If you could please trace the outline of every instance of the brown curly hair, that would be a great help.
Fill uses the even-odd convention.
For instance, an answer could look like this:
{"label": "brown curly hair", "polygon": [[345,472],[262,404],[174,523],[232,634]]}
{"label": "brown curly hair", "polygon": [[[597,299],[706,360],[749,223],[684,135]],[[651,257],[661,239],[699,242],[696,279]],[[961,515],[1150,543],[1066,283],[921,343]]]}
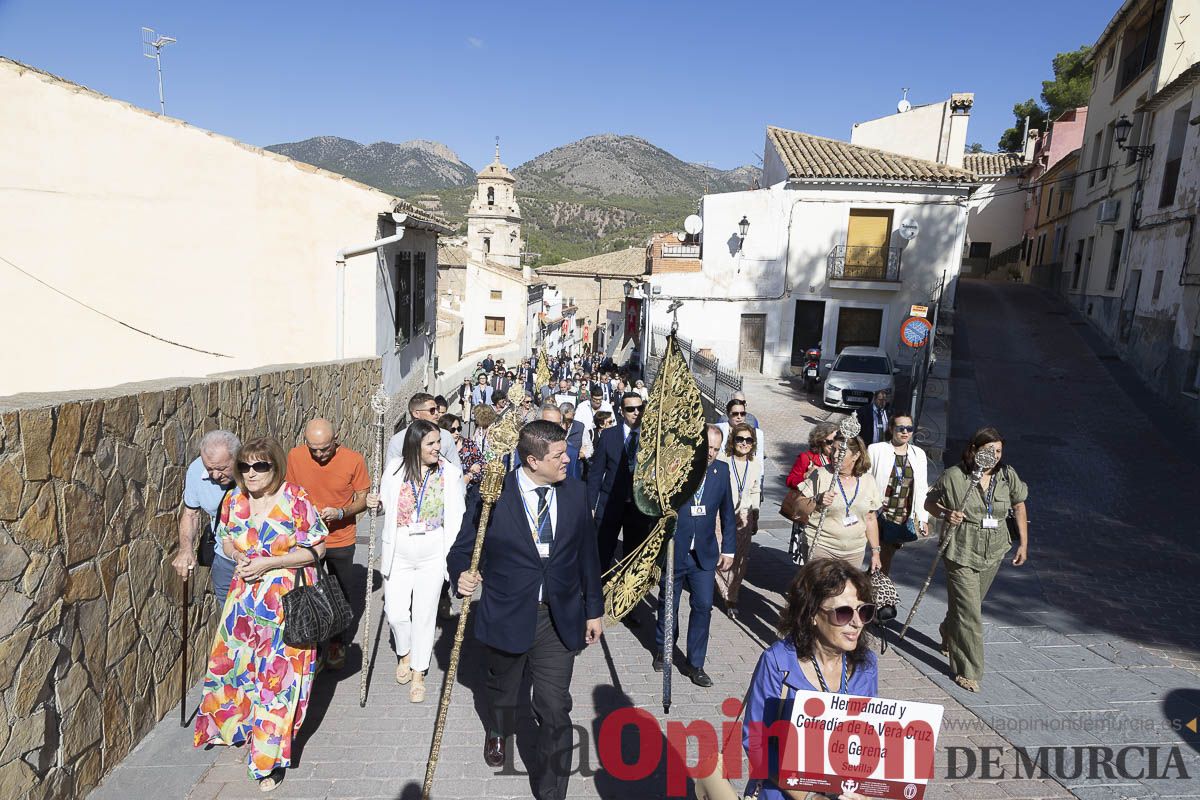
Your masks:
{"label": "brown curly hair", "polygon": [[[859,569],[842,560],[821,558],[811,561],[799,570],[786,591],[786,606],[781,613],[778,628],[779,636],[794,643],[798,660],[813,655],[817,629],[814,620],[825,599],[840,595],[849,581],[855,588],[858,598],[865,603],[873,603],[869,577]],[[848,662],[856,667],[865,664],[869,650],[865,635],[859,637],[856,648],[847,654]]]}

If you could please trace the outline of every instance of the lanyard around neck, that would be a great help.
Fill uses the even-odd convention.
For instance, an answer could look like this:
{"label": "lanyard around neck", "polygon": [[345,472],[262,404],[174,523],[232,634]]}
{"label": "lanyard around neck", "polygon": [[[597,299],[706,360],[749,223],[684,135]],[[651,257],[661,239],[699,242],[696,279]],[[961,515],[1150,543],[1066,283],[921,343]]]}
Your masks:
{"label": "lanyard around neck", "polygon": [[[549,519],[551,505],[555,501],[556,491],[555,487],[549,487],[546,499],[546,506],[544,512],[535,515],[530,509],[525,496],[528,493],[524,490],[521,491],[521,498],[522,504],[528,518],[532,524],[533,528],[532,536],[534,540],[535,544],[539,543],[539,535],[542,519]],[[553,525],[551,522],[551,534],[553,537]],[[537,489],[542,487],[535,487],[535,494]]]}
{"label": "lanyard around neck", "polygon": [[750,459],[747,458],[745,470],[739,475],[737,468],[737,458],[731,459],[731,466],[737,487],[740,502],[748,477]]}
{"label": "lanyard around neck", "polygon": [[840,475],[836,475],[835,478],[841,494],[846,505],[846,511],[847,515],[851,515],[851,508],[858,495],[861,485],[861,481],[856,478],[856,484],[853,497],[847,497]]}
{"label": "lanyard around neck", "polygon": [[[413,522],[420,521],[420,515],[423,504],[428,483],[435,471],[431,468],[426,474],[421,484],[419,491],[415,480],[408,481],[415,500],[415,506],[413,516]],[[437,472],[440,476],[440,466]]]}
{"label": "lanyard around neck", "polygon": [[[810,655],[810,660],[815,671],[822,690],[829,693],[833,693],[826,681],[821,668],[818,663],[814,655]],[[839,692],[844,694],[848,692],[848,677],[847,658],[844,652],[842,655],[842,671]]]}

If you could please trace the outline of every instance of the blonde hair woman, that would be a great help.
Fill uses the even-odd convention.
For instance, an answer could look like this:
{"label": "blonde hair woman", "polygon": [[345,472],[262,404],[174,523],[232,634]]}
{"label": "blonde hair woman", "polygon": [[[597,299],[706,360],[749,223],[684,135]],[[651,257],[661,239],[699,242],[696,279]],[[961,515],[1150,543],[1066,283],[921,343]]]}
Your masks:
{"label": "blonde hair woman", "polygon": [[854,437],[847,442],[847,449],[839,472],[835,475],[833,462],[814,470],[798,487],[802,496],[801,509],[810,515],[805,528],[810,560],[820,558],[838,558],[860,567],[863,559],[864,546],[870,544],[870,571],[881,570],[880,543],[875,514],[882,505],[882,498],[874,479],[869,473],[871,464],[865,445],[860,437]]}
{"label": "blonde hair woman", "polygon": [[446,555],[457,537],[465,510],[465,488],[461,469],[440,457],[440,428],[425,420],[415,420],[405,431],[401,457],[390,459],[381,478],[380,495],[368,495],[368,506],[384,513],[380,570],[384,578],[384,607],[392,632],[398,660],[395,677],[398,684],[410,684],[410,701],[423,702],[425,695],[424,675],[430,663],[435,635],[437,609],[446,569]]}

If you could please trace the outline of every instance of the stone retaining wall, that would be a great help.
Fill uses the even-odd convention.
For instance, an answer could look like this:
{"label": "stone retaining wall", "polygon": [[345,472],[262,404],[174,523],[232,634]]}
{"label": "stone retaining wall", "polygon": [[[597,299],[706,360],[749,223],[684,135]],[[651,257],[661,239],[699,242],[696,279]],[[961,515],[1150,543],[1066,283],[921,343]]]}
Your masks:
{"label": "stone retaining wall", "polygon": [[[190,385],[160,383],[131,394],[43,397],[41,402],[0,401],[0,721],[0,798],[83,798],[178,701],[182,583],[169,564],[177,549],[177,524],[186,467],[196,457],[199,438],[208,430],[225,427],[244,437],[272,434],[289,447],[299,441],[304,422],[315,415],[333,419],[342,442],[370,457],[371,421],[369,398],[381,375],[379,359],[257,371]],[[216,618],[207,569],[197,569],[190,590],[188,685],[202,678]]]}

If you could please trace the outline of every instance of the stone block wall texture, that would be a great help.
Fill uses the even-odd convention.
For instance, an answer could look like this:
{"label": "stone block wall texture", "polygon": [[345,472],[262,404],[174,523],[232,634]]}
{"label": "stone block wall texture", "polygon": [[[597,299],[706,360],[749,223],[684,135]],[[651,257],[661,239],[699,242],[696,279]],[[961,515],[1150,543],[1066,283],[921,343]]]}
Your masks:
{"label": "stone block wall texture", "polygon": [[[183,584],[170,565],[177,549],[177,526],[185,468],[198,454],[198,441],[206,431],[224,427],[243,437],[270,434],[289,447],[299,442],[305,422],[315,415],[334,420],[341,441],[370,458],[373,415],[368,402],[381,373],[378,358],[253,372],[189,385],[155,385],[138,393],[94,399],[50,398],[30,407],[0,406],[0,721],[0,792],[0,798],[72,798],[85,796],[179,700]],[[218,618],[207,569],[198,568],[190,584],[188,685],[202,678]]]}

